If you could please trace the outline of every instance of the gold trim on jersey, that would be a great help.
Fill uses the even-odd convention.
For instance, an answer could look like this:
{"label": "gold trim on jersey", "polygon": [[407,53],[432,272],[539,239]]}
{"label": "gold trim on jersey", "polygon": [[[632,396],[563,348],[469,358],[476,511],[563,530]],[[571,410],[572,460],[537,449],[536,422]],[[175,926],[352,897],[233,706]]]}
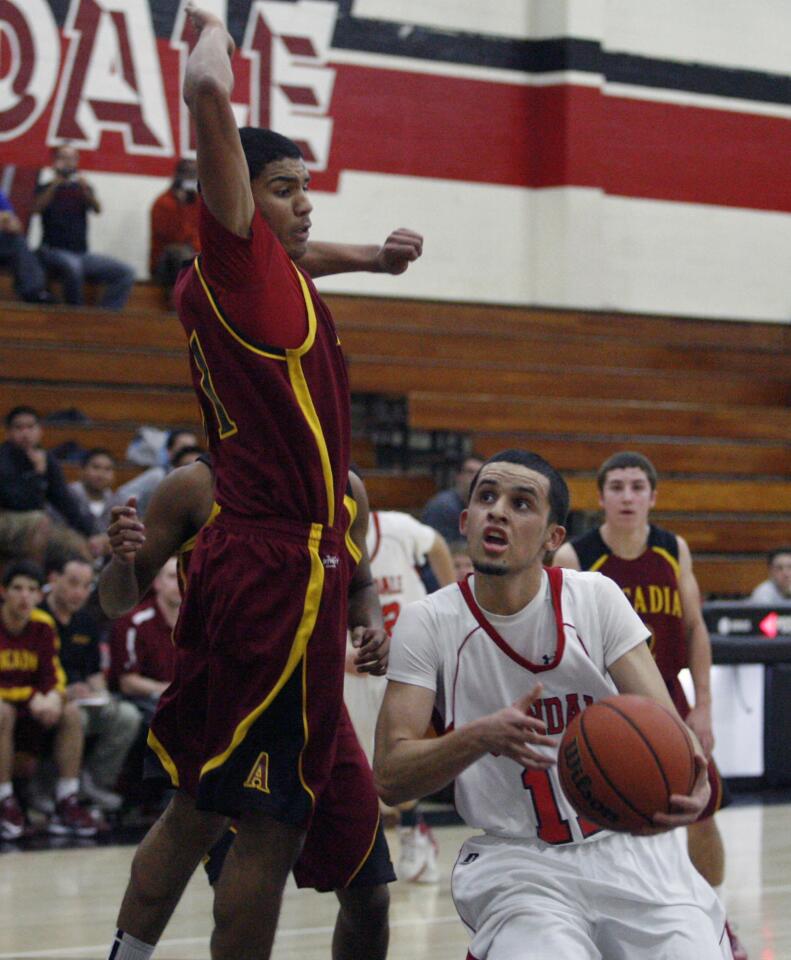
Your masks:
{"label": "gold trim on jersey", "polygon": [[303,788],[310,797],[312,810],[315,810],[316,802],[316,798],[314,793],[305,779],[303,768],[303,756],[308,745],[310,732],[307,714],[307,664],[308,652],[306,648],[302,660],[302,708],[303,730],[303,746],[300,752],[298,760],[298,775]]}
{"label": "gold trim on jersey", "polygon": [[59,636],[54,618],[46,611],[39,608],[35,608],[31,611],[30,620],[32,621],[44,623],[51,627],[55,633],[59,643]]}
{"label": "gold trim on jersey", "polygon": [[319,551],[323,529],[321,524],[313,523],[307,544],[310,557],[311,570],[304,601],[302,614],[284,670],[263,701],[240,722],[235,730],[230,743],[224,751],[208,760],[201,769],[200,778],[223,764],[244,739],[253,723],[270,705],[288,681],[304,656],[317,619],[324,585],[324,568]]}
{"label": "gold trim on jersey", "polygon": [[352,528],[357,516],[358,510],[356,500],[352,497],[346,494],[343,502],[349,514],[350,519],[348,527],[345,533],[345,543],[348,551],[356,564],[359,564],[362,557],[362,552],[353,539],[351,534]]}
{"label": "gold trim on jersey", "polygon": [[677,580],[680,580],[680,566],[676,558],[672,554],[662,547],[654,546],[650,548],[669,563],[675,574]]}
{"label": "gold trim on jersey", "polygon": [[610,555],[605,553],[596,560],[588,569],[589,572],[594,572],[600,569],[606,562],[609,559]]}
{"label": "gold trim on jersey", "polygon": [[363,857],[358,865],[343,885],[344,888],[349,886],[355,878],[367,861],[373,849],[377,837],[381,816],[381,811],[377,809],[377,819],[370,844]]}
{"label": "gold trim on jersey", "polygon": [[24,687],[9,687],[0,689],[0,700],[5,701],[14,702],[25,701],[31,698],[35,692],[34,687],[30,686]]}
{"label": "gold trim on jersey", "polygon": [[228,333],[239,343],[244,347],[257,355],[280,361],[285,360],[285,351],[280,353],[272,352],[275,348],[266,349],[256,346],[237,332],[224,316],[215,299],[203,275],[200,265],[200,258],[196,257],[194,261],[195,270],[205,294],[215,314]]}
{"label": "gold trim on jersey", "polygon": [[213,501],[209,516],[203,525],[187,540],[177,549],[177,569],[182,596],[186,590],[187,582],[187,569],[185,565],[184,558],[195,546],[198,536],[203,528],[207,527],[213,523],[221,511],[221,506],[215,501]]}
{"label": "gold trim on jersey", "polygon": [[179,776],[177,767],[164,746],[155,735],[150,728],[147,737],[147,744],[157,756],[163,768],[169,775],[173,786],[179,788]]}
{"label": "gold trim on jersey", "polygon": [[320,422],[314,406],[308,385],[302,367],[300,358],[301,354],[299,350],[287,350],[287,359],[289,376],[294,394],[313,435],[318,449],[325,486],[327,502],[327,526],[332,527],[335,521],[335,505],[334,480],[329,453]]}

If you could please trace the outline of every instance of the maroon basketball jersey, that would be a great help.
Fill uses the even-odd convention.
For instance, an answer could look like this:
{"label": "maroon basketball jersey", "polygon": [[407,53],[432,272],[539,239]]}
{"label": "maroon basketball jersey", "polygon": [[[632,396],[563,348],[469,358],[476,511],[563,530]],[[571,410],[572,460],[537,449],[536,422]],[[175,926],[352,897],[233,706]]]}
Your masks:
{"label": "maroon basketball jersey", "polygon": [[[200,219],[202,254],[180,275],[176,290],[177,310],[188,337],[191,372],[210,446],[216,479],[215,496],[223,511],[247,517],[273,516],[332,527],[340,519],[349,461],[350,435],[349,387],[345,363],[331,315],[309,279],[299,271],[257,210],[254,216],[249,237],[243,239],[226,230],[202,204]],[[291,347],[287,341],[294,330],[305,332],[302,341]]]}
{"label": "maroon basketball jersey", "polygon": [[61,693],[65,691],[66,679],[58,654],[60,643],[53,618],[43,610],[32,610],[30,621],[19,634],[10,633],[0,619],[0,700],[18,704],[27,703],[35,692],[47,693],[54,689]]}
{"label": "maroon basketball jersey", "polygon": [[666,683],[670,683],[688,664],[686,635],[678,586],[679,576],[678,545],[676,536],[651,524],[646,549],[642,555],[632,560],[627,560],[613,554],[602,538],[597,528],[572,541],[582,569],[599,572],[611,578],[620,586],[635,610],[651,632],[650,646],[660,672]]}

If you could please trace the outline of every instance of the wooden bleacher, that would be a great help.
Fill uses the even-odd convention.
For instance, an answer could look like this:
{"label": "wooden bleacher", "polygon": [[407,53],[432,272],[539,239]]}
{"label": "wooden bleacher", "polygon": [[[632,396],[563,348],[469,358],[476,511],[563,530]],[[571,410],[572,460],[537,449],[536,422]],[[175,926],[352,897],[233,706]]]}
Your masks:
{"label": "wooden bleacher", "polygon": [[[744,593],[765,576],[765,551],[791,540],[791,410],[791,330],[789,326],[337,296],[329,297],[349,363],[353,393],[407,397],[408,426],[417,431],[465,433],[485,456],[506,446],[527,446],[543,454],[568,476],[575,509],[596,510],[595,470],[615,450],[638,449],[650,456],[661,472],[657,519],[688,538],[704,592]],[[30,403],[46,415],[75,408],[90,418],[87,424],[59,422],[46,425],[48,447],[73,439],[83,447],[104,446],[121,458],[138,424],[197,425],[197,407],[189,383],[183,334],[174,316],[163,309],[161,293],[152,285],[138,284],[124,313],[112,314],[95,309],[36,308],[5,301],[0,309],[0,406]],[[362,436],[355,441],[354,459],[363,467],[374,506],[417,511],[435,489],[426,474],[376,471],[374,444]],[[0,298],[11,290],[0,276]],[[122,464],[122,480],[134,469]]]}

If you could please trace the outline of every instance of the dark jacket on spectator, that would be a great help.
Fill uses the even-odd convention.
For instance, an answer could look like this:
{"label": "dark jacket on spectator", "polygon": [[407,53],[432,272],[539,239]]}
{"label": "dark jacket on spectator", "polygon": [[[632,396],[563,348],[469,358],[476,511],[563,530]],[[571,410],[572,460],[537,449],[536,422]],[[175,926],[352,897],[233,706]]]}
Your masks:
{"label": "dark jacket on spectator", "polygon": [[87,536],[92,535],[92,519],[83,514],[77,501],[68,489],[63,473],[52,455],[47,453],[47,469],[45,474],[38,474],[24,450],[9,441],[5,441],[0,446],[0,510],[24,511],[41,510],[49,503],[63,516],[70,526]]}

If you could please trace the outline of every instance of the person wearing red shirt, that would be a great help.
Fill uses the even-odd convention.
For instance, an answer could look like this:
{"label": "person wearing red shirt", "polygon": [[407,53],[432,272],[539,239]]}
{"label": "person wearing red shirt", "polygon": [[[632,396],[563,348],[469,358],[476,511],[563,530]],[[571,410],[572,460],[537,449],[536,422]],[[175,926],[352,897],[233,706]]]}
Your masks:
{"label": "person wearing red shirt", "polygon": [[182,158],[177,165],[173,181],[167,190],[157,197],[151,209],[151,241],[149,267],[152,278],[156,279],[170,295],[178,273],[185,261],[191,259],[199,251],[197,173],[196,161]]}
{"label": "person wearing red shirt", "polygon": [[143,602],[113,624],[111,644],[111,685],[138,707],[147,726],[150,722],[160,697],[173,679],[175,667],[175,651],[172,640],[172,633],[177,621],[181,598],[176,557],[171,557],[153,581],[153,596]]}
{"label": "person wearing red shirt", "polygon": [[24,817],[13,792],[12,778],[15,750],[38,757],[52,739],[58,775],[55,813],[49,824],[49,832],[56,835],[95,836],[97,825],[90,813],[78,804],[78,795],[84,736],[80,714],[76,703],[65,703],[66,678],[58,656],[59,642],[54,622],[50,615],[36,608],[42,597],[43,573],[34,561],[21,560],[7,566],[2,579],[2,607],[0,611],[0,838],[8,840],[19,839],[24,833]]}

